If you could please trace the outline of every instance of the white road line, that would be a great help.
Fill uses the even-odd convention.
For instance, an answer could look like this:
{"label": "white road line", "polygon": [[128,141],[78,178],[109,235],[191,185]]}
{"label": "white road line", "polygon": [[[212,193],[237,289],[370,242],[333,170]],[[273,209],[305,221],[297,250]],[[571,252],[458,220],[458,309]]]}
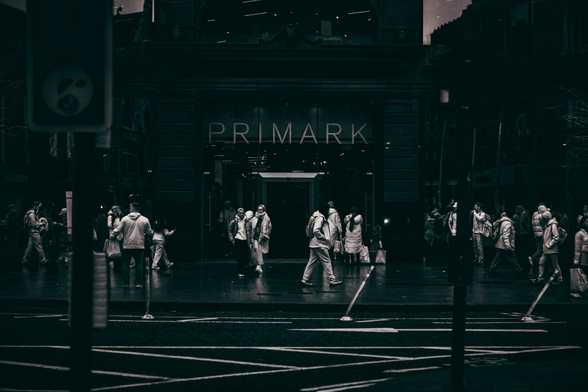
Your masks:
{"label": "white road line", "polygon": [[[288,331],[294,331],[339,332],[354,332],[377,333],[387,333],[410,332],[452,332],[452,329],[428,329],[424,328],[408,329],[380,328],[325,328],[323,329],[288,329]],[[465,332],[523,332],[527,333],[548,332],[547,330],[537,329],[466,329]]]}
{"label": "white road line", "polygon": [[381,373],[405,373],[415,371],[431,370],[435,369],[439,369],[442,367],[438,366],[433,366],[429,367],[418,368],[406,369],[396,369],[386,370]]}
{"label": "white road line", "polygon": [[364,388],[376,385],[375,383],[371,383],[367,384],[362,384],[353,386],[343,387],[331,389],[324,389],[320,391],[322,392],[339,392],[353,389],[357,389]]}
{"label": "white road line", "polygon": [[[0,360],[0,364],[19,366],[31,367],[45,369],[64,371],[68,371],[71,369],[69,367],[65,367],[50,365],[9,361]],[[150,379],[161,380],[170,380],[173,378],[156,376],[135,374],[117,372],[94,370],[90,371],[95,374],[99,374],[119,376],[125,377],[138,378]]]}
{"label": "white road line", "polygon": [[[201,321],[205,321],[216,320],[219,318],[201,318],[199,319],[185,319],[177,321],[179,322],[188,322]],[[116,320],[111,320],[114,321]]]}
{"label": "white road line", "polygon": [[346,383],[329,385],[318,387],[309,388],[305,388],[300,390],[302,392],[309,392],[321,390],[325,388],[333,388],[342,387],[361,384],[370,383],[374,383],[391,380],[390,379],[392,378],[383,378],[385,379],[369,380],[368,380],[357,382]]}
{"label": "white road line", "polygon": [[[161,320],[143,320],[138,315],[136,320],[114,320],[108,319],[109,322],[135,323],[179,323],[187,321],[191,321],[197,323],[209,323],[232,324],[292,324],[292,322],[286,322],[254,321],[209,321],[201,320],[203,321],[193,320],[177,320],[173,321]],[[61,319],[58,321],[70,321],[67,319]]]}
{"label": "white road line", "polygon": [[20,316],[16,316],[13,318],[18,319],[37,318],[46,318],[63,317],[68,315],[63,314],[59,314],[57,315],[32,315]]}
{"label": "white road line", "polygon": [[108,350],[99,349],[93,348],[92,351],[107,353],[152,357],[160,358],[173,359],[180,359],[198,361],[212,362],[227,363],[241,365],[255,366],[276,368],[291,369],[298,369],[301,367],[291,366],[259,363],[227,360],[219,359],[196,357],[178,356],[149,353]]}
{"label": "white road line", "polygon": [[376,319],[374,320],[366,320],[356,321],[356,323],[364,323],[377,322],[386,321],[390,321],[390,319]]}
{"label": "white road line", "polygon": [[325,351],[313,350],[309,349],[303,350],[304,349],[283,348],[279,348],[259,347],[260,350],[282,351],[287,352],[291,352],[310,353],[319,354],[336,355],[345,356],[364,357],[371,358],[394,359],[400,359],[398,360],[410,359],[407,357],[386,356],[380,355],[363,354],[351,353],[345,353]]}
{"label": "white road line", "polygon": [[[520,321],[505,321],[501,322],[466,322],[467,325],[479,325],[500,324],[524,324],[528,325],[529,323],[528,322]],[[563,321],[534,321],[534,324],[567,324],[567,322]],[[451,322],[434,322],[431,324],[447,324],[451,325],[453,323]]]}

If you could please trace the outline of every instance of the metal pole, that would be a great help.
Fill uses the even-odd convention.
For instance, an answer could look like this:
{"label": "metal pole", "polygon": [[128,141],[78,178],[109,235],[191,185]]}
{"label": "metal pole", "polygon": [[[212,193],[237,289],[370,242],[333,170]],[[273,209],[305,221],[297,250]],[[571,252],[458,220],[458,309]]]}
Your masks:
{"label": "metal pole", "polygon": [[154,319],[154,318],[150,313],[150,303],[151,281],[151,271],[152,255],[150,252],[150,255],[148,259],[148,269],[146,279],[147,292],[146,295],[146,314],[142,316],[142,319],[149,320]]}
{"label": "metal pole", "polygon": [[345,314],[340,320],[343,321],[354,321],[348,316],[350,312],[350,311],[353,306],[359,295],[366,283],[369,278],[372,271],[375,267],[374,265],[371,265],[369,270],[365,277],[364,281],[361,284],[353,299],[348,308]]}
{"label": "metal pole", "polygon": [[448,121],[445,121],[442,136],[442,141],[440,157],[439,173],[438,196],[437,203],[440,210],[443,206],[442,201],[443,194],[442,196],[443,165],[445,154],[445,143],[446,139],[447,125]]}
{"label": "metal pole", "polygon": [[93,229],[91,208],[93,204],[94,170],[94,134],[75,133],[74,169],[72,219],[73,257],[70,264],[71,274],[70,323],[70,373],[71,391],[88,392],[91,388],[91,360],[93,276]]}
{"label": "metal pole", "polygon": [[463,390],[464,364],[465,330],[466,310],[466,284],[454,284],[454,295],[453,314],[452,337],[451,365],[450,378],[450,386],[451,390]]}
{"label": "metal pole", "polygon": [[543,288],[542,290],[525,315],[522,319],[522,321],[526,321],[531,322],[534,320],[529,316],[551,283],[554,279],[556,275],[556,273],[554,273],[550,278]]}
{"label": "metal pole", "polygon": [[497,149],[496,164],[495,192],[495,211],[496,219],[499,219],[502,212],[500,208],[500,194],[501,172],[501,146],[502,124],[502,119],[499,124],[499,129]]}

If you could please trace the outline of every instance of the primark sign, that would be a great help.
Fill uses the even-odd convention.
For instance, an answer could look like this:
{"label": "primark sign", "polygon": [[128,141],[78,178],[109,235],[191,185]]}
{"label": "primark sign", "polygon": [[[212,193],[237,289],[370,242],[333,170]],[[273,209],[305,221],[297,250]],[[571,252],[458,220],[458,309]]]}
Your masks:
{"label": "primark sign", "polygon": [[306,143],[317,144],[367,144],[372,140],[371,113],[370,106],[366,104],[346,105],[335,105],[275,104],[268,105],[226,104],[227,105],[205,107],[203,123],[203,137],[207,143],[219,142],[234,143],[302,144]]}

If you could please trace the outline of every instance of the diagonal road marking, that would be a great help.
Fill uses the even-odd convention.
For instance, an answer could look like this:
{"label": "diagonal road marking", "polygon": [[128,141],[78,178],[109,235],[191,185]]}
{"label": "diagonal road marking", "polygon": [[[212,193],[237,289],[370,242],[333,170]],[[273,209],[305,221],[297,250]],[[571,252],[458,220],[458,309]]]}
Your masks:
{"label": "diagonal road marking", "polygon": [[[405,329],[383,328],[325,328],[321,329],[288,329],[288,331],[335,332],[354,332],[377,333],[387,333],[410,332],[452,332],[452,329],[431,329],[423,328]],[[524,332],[529,333],[544,332],[548,332],[547,330],[537,329],[466,329],[466,332]]]}
{"label": "diagonal road marking", "polygon": [[360,357],[373,358],[392,359],[405,360],[410,358],[408,357],[387,356],[381,355],[364,354],[352,353],[346,353],[327,351],[323,351],[307,349],[286,348],[274,347],[259,347],[260,350],[284,351],[289,352],[311,353],[316,354],[323,354],[332,355],[349,356]]}

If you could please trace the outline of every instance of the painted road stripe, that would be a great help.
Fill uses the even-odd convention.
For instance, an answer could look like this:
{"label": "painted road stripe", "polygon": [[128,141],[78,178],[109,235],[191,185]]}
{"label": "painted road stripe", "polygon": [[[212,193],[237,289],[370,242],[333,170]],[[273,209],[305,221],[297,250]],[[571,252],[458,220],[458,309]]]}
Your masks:
{"label": "painted road stripe", "polygon": [[391,380],[390,379],[392,378],[386,378],[382,379],[372,380],[368,380],[357,382],[346,383],[340,384],[336,384],[310,388],[306,388],[299,390],[302,392],[309,392],[322,390],[326,388],[335,388],[349,386],[368,383],[374,383]]}
{"label": "painted road stripe", "polygon": [[[294,331],[339,332],[354,332],[377,333],[387,333],[410,332],[452,332],[452,329],[405,329],[383,328],[326,328],[324,329],[290,329],[287,331]],[[536,329],[466,329],[465,332],[524,332],[528,333],[549,332],[546,330]]]}
{"label": "painted road stripe", "polygon": [[[529,324],[529,322],[519,321],[503,321],[501,322],[466,322],[466,324],[471,325],[478,325],[499,324]],[[567,324],[567,322],[563,321],[541,321],[537,320],[533,322],[536,324],[542,323],[540,324]],[[451,322],[433,322],[433,324],[447,324],[451,325],[453,323]]]}
{"label": "painted road stripe", "polygon": [[[177,349],[181,350],[192,349],[224,349],[235,350],[258,349],[299,349],[303,350],[308,349],[312,350],[316,349],[321,350],[349,350],[398,349],[412,349],[435,350],[451,350],[451,346],[350,346],[297,346],[289,347],[269,346],[265,347],[261,346],[93,346],[93,349]],[[538,349],[542,350],[557,349],[579,349],[583,346],[466,346],[465,350],[487,350],[510,349]],[[70,346],[42,345],[0,345],[0,348],[41,348],[70,349]]]}
{"label": "painted road stripe", "polygon": [[386,321],[390,321],[390,319],[376,319],[374,320],[366,320],[354,321],[357,323],[364,323],[377,322]]}
{"label": "painted road stripe", "polygon": [[34,315],[16,316],[13,318],[17,319],[38,318],[48,318],[61,317],[68,316],[65,314],[58,314],[54,315]]}
{"label": "painted road stripe", "polygon": [[323,351],[308,349],[302,350],[304,349],[284,348],[279,348],[259,347],[260,350],[280,351],[289,352],[299,352],[304,353],[323,354],[332,355],[349,356],[360,357],[375,358],[390,359],[394,359],[405,360],[410,358],[408,357],[387,356],[379,355],[364,354],[350,353],[343,353],[337,352]]}
{"label": "painted road stripe", "polygon": [[[200,318],[198,319],[185,319],[177,321],[179,322],[188,322],[203,321],[207,321],[216,320],[219,318]],[[111,320],[114,321],[116,320]]]}
{"label": "painted road stripe", "polygon": [[[143,320],[138,315],[136,320],[113,320],[109,319],[108,322],[137,323],[179,323],[189,321],[197,323],[209,323],[232,324],[292,324],[292,322],[253,321],[215,321],[195,320]],[[59,321],[65,322],[70,320],[66,319],[60,319]]]}
{"label": "painted road stripe", "polygon": [[396,369],[386,370],[381,373],[406,373],[416,371],[431,370],[435,369],[439,369],[442,367],[438,366],[433,366],[429,367],[418,368],[404,369]]}
{"label": "painted road stripe", "polygon": [[254,366],[267,367],[277,368],[292,369],[298,369],[301,367],[271,364],[267,364],[259,363],[228,360],[197,357],[178,356],[149,353],[130,352],[124,351],[106,350],[93,348],[92,351],[107,353],[141,356],[161,358],[172,359],[181,359],[197,361],[214,362],[235,364],[242,365]]}
{"label": "painted road stripe", "polygon": [[[68,371],[71,369],[69,367],[65,367],[33,363],[29,363],[9,361],[0,360],[0,364],[31,367],[45,369],[64,371]],[[156,376],[135,374],[116,372],[95,370],[91,370],[92,373],[97,374],[112,375],[117,376],[137,378],[151,379],[160,380],[170,380],[173,378]]]}

